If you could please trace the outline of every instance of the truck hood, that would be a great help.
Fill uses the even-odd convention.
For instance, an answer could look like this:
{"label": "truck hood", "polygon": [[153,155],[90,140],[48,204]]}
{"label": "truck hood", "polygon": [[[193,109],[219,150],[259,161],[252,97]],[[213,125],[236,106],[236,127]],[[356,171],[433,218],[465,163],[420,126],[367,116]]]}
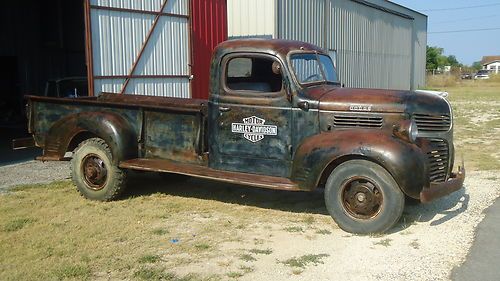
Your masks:
{"label": "truck hood", "polygon": [[406,112],[410,114],[414,112],[436,114],[450,114],[450,110],[447,101],[440,96],[429,93],[418,93],[410,91],[371,89],[362,89],[342,88],[330,85],[321,85],[323,86],[312,87],[305,90],[305,95],[309,98],[313,100],[319,101],[319,109],[327,111],[339,111],[401,113]]}

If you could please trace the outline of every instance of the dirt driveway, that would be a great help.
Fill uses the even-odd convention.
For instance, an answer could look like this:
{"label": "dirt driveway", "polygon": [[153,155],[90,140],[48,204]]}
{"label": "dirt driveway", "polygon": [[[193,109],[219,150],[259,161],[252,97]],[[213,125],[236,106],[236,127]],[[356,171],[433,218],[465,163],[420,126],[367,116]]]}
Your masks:
{"label": "dirt driveway", "polygon": [[[304,220],[289,220],[286,224],[280,221],[261,223],[257,220],[252,224],[236,230],[240,239],[226,240],[215,247],[214,252],[200,259],[183,264],[175,261],[183,258],[183,254],[159,253],[165,268],[179,276],[195,273],[202,277],[216,274],[223,280],[412,280],[448,280],[452,269],[464,261],[473,241],[475,228],[484,216],[483,211],[500,196],[498,171],[484,172],[470,172],[465,183],[465,189],[427,205],[407,206],[402,219],[396,228],[386,235],[358,236],[343,232],[330,221],[322,202],[322,191],[311,193],[297,193],[257,189],[194,179],[166,192],[170,196],[187,196],[202,201],[208,199],[222,201],[228,208],[247,209],[249,204],[252,208],[270,211],[283,217],[296,212],[311,214]],[[0,189],[19,184],[69,178],[68,163],[50,163],[28,162],[22,164],[0,167]],[[193,225],[215,220],[225,224],[229,219],[226,214],[219,212],[203,215],[193,212],[184,222],[170,231],[176,235],[168,244],[172,247],[198,239],[201,244],[203,237],[194,235],[191,231]],[[151,175],[138,174],[133,181],[148,190],[158,188],[158,179],[150,179]],[[274,201],[286,202],[290,208],[277,208],[268,203]],[[113,278],[113,272],[106,276],[93,276],[99,278]],[[310,210],[310,205],[320,205],[316,209]],[[251,198],[266,198],[264,202]],[[210,191],[199,193],[197,188]],[[164,200],[161,196],[155,200]]]}

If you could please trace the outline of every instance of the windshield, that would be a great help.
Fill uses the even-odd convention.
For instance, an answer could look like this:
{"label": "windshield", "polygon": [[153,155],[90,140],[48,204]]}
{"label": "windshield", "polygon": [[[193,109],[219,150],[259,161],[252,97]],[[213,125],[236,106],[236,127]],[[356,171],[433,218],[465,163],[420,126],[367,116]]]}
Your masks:
{"label": "windshield", "polygon": [[330,58],[326,55],[317,54],[311,53],[303,53],[301,54],[295,54],[291,56],[291,63],[296,77],[299,83],[302,84],[322,82],[327,83],[329,82],[338,84],[338,79],[336,71]]}

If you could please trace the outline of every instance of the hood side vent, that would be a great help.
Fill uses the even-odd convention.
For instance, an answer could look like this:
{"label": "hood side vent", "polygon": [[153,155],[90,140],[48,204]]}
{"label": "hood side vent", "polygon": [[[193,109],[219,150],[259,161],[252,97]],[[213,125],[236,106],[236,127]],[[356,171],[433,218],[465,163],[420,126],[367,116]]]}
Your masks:
{"label": "hood side vent", "polygon": [[346,115],[334,115],[333,119],[333,123],[334,127],[347,127],[370,128],[382,128],[383,122],[383,117],[356,116]]}
{"label": "hood side vent", "polygon": [[414,119],[417,125],[418,130],[422,132],[445,132],[449,130],[451,126],[451,119],[449,115],[435,115],[419,114],[415,114]]}

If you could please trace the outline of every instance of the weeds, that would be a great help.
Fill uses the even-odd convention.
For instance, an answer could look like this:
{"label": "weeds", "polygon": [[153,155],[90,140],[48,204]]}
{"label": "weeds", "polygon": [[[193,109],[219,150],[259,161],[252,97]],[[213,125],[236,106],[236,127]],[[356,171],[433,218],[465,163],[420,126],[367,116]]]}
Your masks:
{"label": "weeds", "polygon": [[314,233],[318,234],[325,235],[330,235],[332,232],[326,229],[319,229]]}
{"label": "weeds", "polygon": [[305,255],[298,257],[294,257],[281,262],[281,263],[291,267],[304,268],[309,264],[316,265],[325,263],[322,260],[322,259],[329,256],[328,254],[319,254],[317,255],[311,254],[307,255]]}
{"label": "weeds", "polygon": [[145,255],[141,257],[138,260],[139,263],[155,263],[160,261],[162,259],[157,255]]}
{"label": "weeds", "polygon": [[288,227],[285,227],[284,230],[288,232],[296,233],[300,232],[304,232],[304,229],[302,227],[296,226],[292,226]]}
{"label": "weeds", "polygon": [[409,245],[414,249],[418,249],[420,248],[420,244],[419,244],[417,239],[413,240]]}
{"label": "weeds", "polygon": [[270,255],[273,251],[274,250],[267,248],[269,249],[263,249],[265,250],[259,249],[254,248],[254,249],[249,250],[249,252],[255,254],[259,254]]}
{"label": "weeds", "polygon": [[239,256],[240,259],[247,262],[256,261],[257,259],[251,255],[249,254],[243,254]]}
{"label": "weeds", "polygon": [[391,245],[391,243],[392,239],[388,238],[381,240],[377,242],[372,243],[375,245],[380,245],[386,247],[392,246]]}
{"label": "weeds", "polygon": [[53,271],[54,276],[59,280],[70,279],[72,278],[80,280],[87,280],[89,279],[91,275],[91,271],[87,266],[81,265],[65,265]]}
{"label": "weeds", "polygon": [[29,218],[20,218],[12,220],[11,221],[7,223],[4,227],[4,231],[7,232],[11,232],[19,230],[23,228],[27,225],[36,221],[35,219]]}

